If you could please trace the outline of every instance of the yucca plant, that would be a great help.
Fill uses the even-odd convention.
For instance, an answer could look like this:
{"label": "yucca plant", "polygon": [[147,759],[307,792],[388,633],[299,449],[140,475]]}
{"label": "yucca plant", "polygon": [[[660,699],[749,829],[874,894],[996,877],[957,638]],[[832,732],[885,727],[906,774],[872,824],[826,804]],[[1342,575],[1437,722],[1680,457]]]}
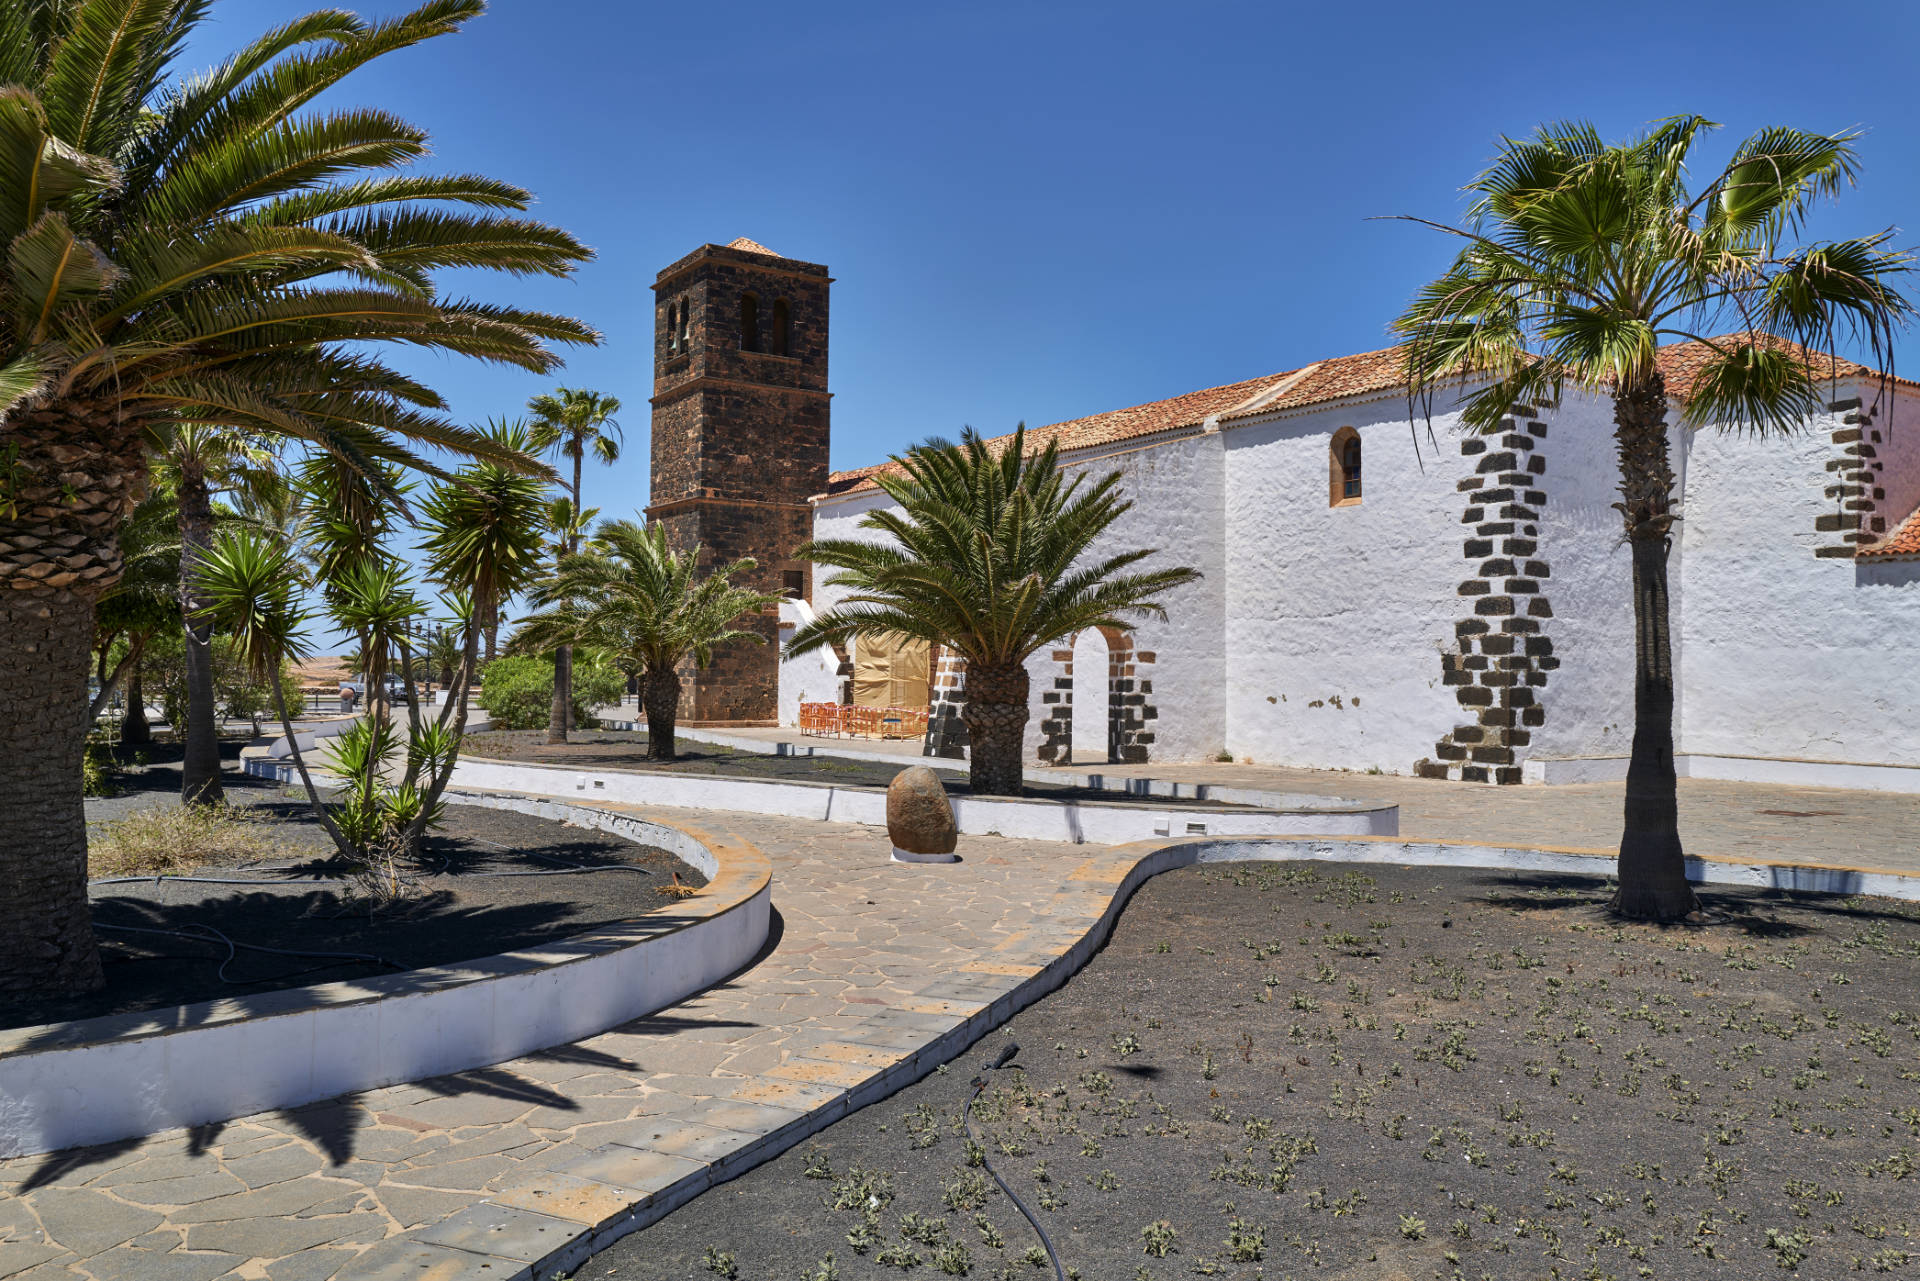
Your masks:
{"label": "yucca plant", "polygon": [[1491,166],[1467,187],[1473,198],[1464,228],[1428,223],[1465,242],[1448,272],[1423,289],[1399,321],[1412,396],[1426,404],[1467,377],[1483,383],[1461,406],[1467,429],[1496,432],[1515,404],[1552,406],[1569,386],[1611,397],[1620,471],[1618,508],[1630,554],[1636,632],[1635,723],[1618,866],[1617,910],[1631,917],[1673,921],[1695,910],[1679,837],[1673,735],[1674,693],[1669,623],[1668,558],[1677,516],[1668,442],[1669,393],[1658,358],[1663,340],[1695,341],[1706,354],[1679,402],[1683,422],[1764,433],[1796,431],[1821,405],[1822,356],[1840,342],[1860,343],[1884,366],[1895,332],[1913,310],[1898,288],[1911,263],[1885,232],[1836,242],[1793,243],[1815,203],[1847,186],[1856,175],[1855,136],[1771,128],[1752,135],[1697,191],[1688,184],[1687,162],[1697,141],[1716,126],[1699,116],[1666,120],[1622,144],[1608,144],[1587,123],[1552,123],[1528,139],[1504,140]]}
{"label": "yucca plant", "polygon": [[582,551],[562,558],[557,573],[536,585],[528,596],[539,611],[520,621],[512,647],[536,653],[564,645],[595,648],[612,656],[619,669],[641,679],[642,707],[647,724],[649,760],[671,761],[676,758],[675,728],[681,689],[677,668],[686,659],[705,668],[716,646],[733,641],[764,643],[759,635],[733,626],[742,617],[777,603],[779,597],[732,584],[730,577],[754,569],[755,561],[744,559],[699,573],[700,545],[674,552],[662,526],[642,526],[631,521],[607,521]]}
{"label": "yucca plant", "polygon": [[[386,700],[369,700],[366,717],[334,741],[331,766],[345,783],[336,805],[324,801],[286,711],[281,664],[306,655],[305,614],[296,605],[306,578],[285,542],[247,528],[223,533],[202,560],[205,619],[229,638],[248,667],[271,681],[277,710],[310,805],[332,838],[341,857],[378,894],[396,893],[426,831],[443,813],[442,796],[457,763],[485,606],[522,587],[538,566],[545,524],[543,482],[499,464],[476,463],[431,491],[420,509],[430,572],[443,589],[442,606],[455,617],[459,656],[447,702],[433,721],[423,720],[408,639],[409,624],[426,611],[402,567],[375,541],[359,561],[330,560],[334,579],[323,592],[338,626],[365,637],[367,681],[384,682],[386,657],[397,652],[408,693],[408,733],[402,740]],[[528,444],[524,427],[511,424],[488,428],[488,437],[516,454]]]}
{"label": "yucca plant", "polygon": [[1132,504],[1121,497],[1117,471],[1087,484],[1085,474],[1064,475],[1059,468],[1057,439],[1028,456],[1024,425],[997,451],[970,429],[957,444],[935,439],[894,460],[899,471],[873,477],[897,507],[876,509],[862,518],[861,527],[888,535],[886,541],[813,540],[795,554],[838,569],[826,584],[852,589],[839,603],[799,628],[786,649],[793,656],[852,638],[897,633],[934,643],[966,660],[963,716],[970,742],[970,785],[975,794],[1016,795],[1021,791],[1023,730],[1029,717],[1027,657],[1088,627],[1126,627],[1143,617],[1165,618],[1163,595],[1202,576],[1186,567],[1132,571],[1156,549],[1131,549],[1097,557],[1093,546]]}
{"label": "yucca plant", "polygon": [[0,668],[0,804],[11,819],[0,833],[0,991],[85,991],[102,982],[85,889],[85,824],[75,779],[85,728],[84,662],[93,604],[122,571],[117,533],[144,487],[155,426],[183,420],[308,441],[364,472],[381,462],[416,462],[414,444],[498,457],[486,442],[444,418],[442,397],[374,355],[380,343],[405,343],[546,372],[558,364],[550,344],[594,341],[591,330],[566,318],[439,295],[433,277],[447,267],[565,275],[589,253],[567,233],[518,216],[530,195],[486,176],[395,173],[428,153],[426,134],[381,109],[313,106],[374,58],[459,29],[483,9],[482,0],[433,0],[390,20],[369,22],[338,9],[323,9],[268,30],[208,72],[188,78],[174,72],[181,50],[210,22],[212,0],[0,0],[0,418]]}

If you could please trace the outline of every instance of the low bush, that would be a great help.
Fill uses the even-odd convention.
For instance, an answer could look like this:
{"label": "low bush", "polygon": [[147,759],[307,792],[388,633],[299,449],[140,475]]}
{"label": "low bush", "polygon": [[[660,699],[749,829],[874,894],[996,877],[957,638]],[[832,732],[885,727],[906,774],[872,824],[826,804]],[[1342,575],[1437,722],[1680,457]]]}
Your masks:
{"label": "low bush", "polygon": [[138,810],[126,817],[103,825],[89,840],[89,874],[95,877],[153,874],[180,874],[202,866],[223,866],[251,860],[299,859],[308,855],[282,838],[273,819],[257,817],[228,806],[188,806],[175,803]]}
{"label": "low bush", "polygon": [[[497,659],[484,670],[479,697],[480,705],[488,711],[495,729],[520,730],[543,728],[550,723],[555,664],[547,657],[514,655]],[[588,660],[575,663],[572,701],[575,725],[580,728],[597,728],[598,721],[588,713],[591,707],[618,702],[625,692],[625,678],[607,663]]]}

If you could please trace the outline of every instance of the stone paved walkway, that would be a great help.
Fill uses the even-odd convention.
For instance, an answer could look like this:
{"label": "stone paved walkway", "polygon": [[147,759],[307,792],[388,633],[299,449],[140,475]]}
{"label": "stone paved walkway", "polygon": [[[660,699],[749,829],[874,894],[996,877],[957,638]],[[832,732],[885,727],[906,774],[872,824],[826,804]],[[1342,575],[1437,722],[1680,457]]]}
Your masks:
{"label": "stone paved walkway", "polygon": [[[987,1008],[1090,929],[1140,850],[963,837],[959,865],[909,868],[887,863],[885,835],[865,827],[666,811],[660,817],[727,829],[762,848],[774,863],[779,936],[762,961],[735,980],[662,1014],[580,1043],[494,1067],[136,1142],[0,1162],[0,1278],[195,1281],[231,1276],[270,1281],[501,1276],[455,1245],[528,1260],[547,1253],[553,1238],[621,1213],[607,1186],[663,1188],[757,1135],[807,1123],[810,1108],[860,1104],[859,1086]],[[1698,853],[1898,869],[1920,868],[1920,801],[1908,796],[1682,781],[1683,818]],[[1233,767],[1233,782],[1398,802],[1404,836],[1605,849],[1614,840],[1618,786],[1493,789],[1362,775]],[[1220,778],[1222,766],[1155,767],[1158,777]]]}
{"label": "stone paved walkway", "polygon": [[[751,1134],[776,1129],[916,1051],[998,998],[1086,932],[1112,894],[1099,860],[1130,867],[1138,854],[990,838],[963,838],[961,864],[912,868],[889,863],[886,835],[869,828],[734,815],[725,825],[774,861],[777,946],[745,975],[667,1012],[589,1040],[486,1069],[135,1142],[0,1162],[0,1278],[92,1277],[100,1281],[207,1281],[224,1275],[285,1281],[479,1275],[476,1256],[399,1236],[411,1228],[459,1245],[486,1231],[490,1251],[539,1258],[552,1219],[524,1214],[525,1240],[502,1238],[498,1210],[463,1218],[481,1200],[594,1222],[614,1213],[600,1180],[638,1187],[664,1185]],[[715,828],[714,815],[661,814]]]}

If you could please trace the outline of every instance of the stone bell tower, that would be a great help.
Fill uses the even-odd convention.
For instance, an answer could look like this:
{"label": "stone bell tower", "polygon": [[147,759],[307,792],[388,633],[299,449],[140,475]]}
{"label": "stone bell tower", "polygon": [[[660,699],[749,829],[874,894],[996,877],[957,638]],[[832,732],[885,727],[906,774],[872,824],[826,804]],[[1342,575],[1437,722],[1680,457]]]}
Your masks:
{"label": "stone bell tower", "polygon": [[[649,521],[662,525],[676,549],[700,544],[703,567],[752,556],[758,568],[738,581],[764,591],[810,598],[811,568],[792,554],[812,534],[810,498],[827,488],[829,443],[828,330],[829,278],[826,267],[783,257],[742,237],[725,246],[706,244],[661,271],[656,278],[656,332]],[[776,723],[778,691],[778,615],[772,610],[738,624],[763,634],[766,644],[730,643],[716,650],[710,668],[685,672],[681,715],[688,724]]]}

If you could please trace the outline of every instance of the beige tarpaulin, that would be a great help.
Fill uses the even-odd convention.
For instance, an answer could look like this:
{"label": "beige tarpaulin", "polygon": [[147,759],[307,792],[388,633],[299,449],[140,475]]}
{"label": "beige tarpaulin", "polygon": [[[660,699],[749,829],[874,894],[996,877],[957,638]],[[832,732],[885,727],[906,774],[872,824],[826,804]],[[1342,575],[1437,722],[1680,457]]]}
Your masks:
{"label": "beige tarpaulin", "polygon": [[928,705],[929,675],[929,642],[894,633],[878,636],[861,635],[856,641],[853,683],[853,702],[856,706],[925,709]]}

